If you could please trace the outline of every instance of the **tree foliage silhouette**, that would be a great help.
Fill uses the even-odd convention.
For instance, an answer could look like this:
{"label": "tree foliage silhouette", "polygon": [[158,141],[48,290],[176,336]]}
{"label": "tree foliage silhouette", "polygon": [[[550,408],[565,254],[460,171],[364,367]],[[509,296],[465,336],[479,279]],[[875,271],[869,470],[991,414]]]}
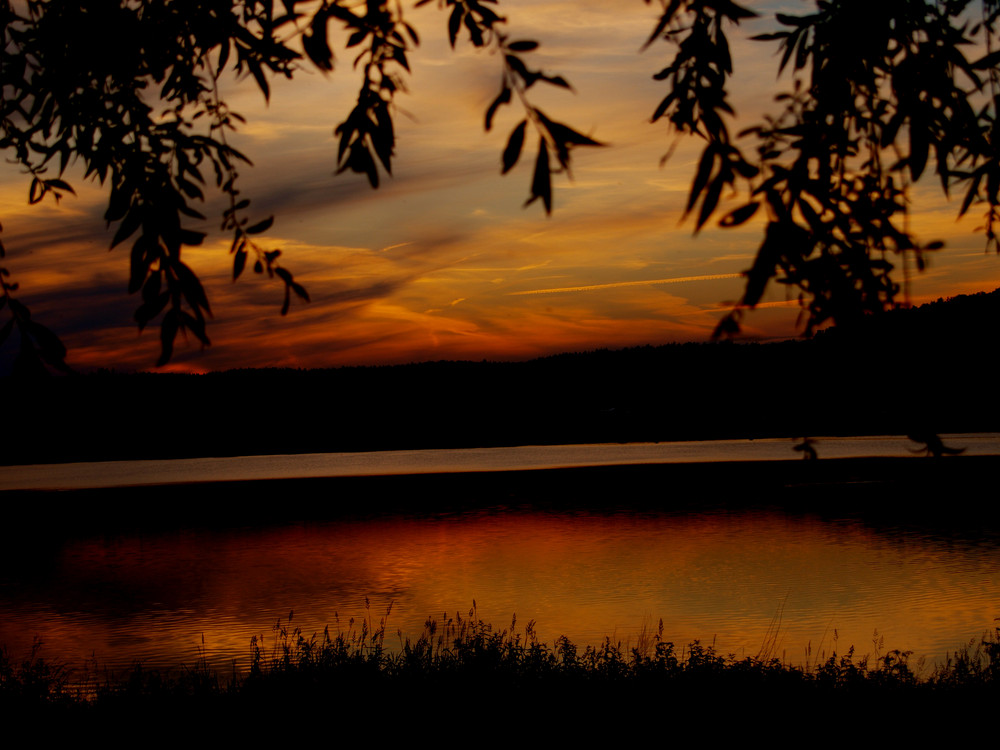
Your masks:
{"label": "tree foliage silhouette", "polygon": [[[776,17],[780,30],[757,38],[779,45],[781,70],[791,69],[792,88],[777,97],[781,112],[733,138],[726,86],[734,70],[726,30],[756,13],[729,0],[643,0],[659,9],[646,48],[666,48],[669,64],[654,76],[668,91],[651,116],[681,135],[697,135],[704,144],[685,210],[700,231],[735,193],[745,197],[718,222],[728,228],[763,214],[766,227],[741,300],[716,333],[737,332],[744,311],[757,305],[771,279],[797,288],[809,331],[829,321],[845,325],[896,304],[901,287],[892,272],[896,256],[911,254],[919,268],[940,242],[919,245],[906,226],[908,190],[926,172],[935,172],[945,193],[963,191],[960,213],[984,203],[986,244],[996,249],[1000,175],[994,135],[1000,90],[996,44],[999,0],[817,1],[815,14]],[[332,32],[342,31],[361,80],[357,101],[335,129],[337,170],[364,174],[374,189],[393,168],[395,96],[406,89],[410,55],[420,39],[396,0],[208,0],[174,3],[158,0],[109,0],[72,4],[51,0],[0,2],[3,29],[0,147],[27,171],[31,204],[73,192],[64,172],[74,162],[109,190],[105,219],[115,230],[112,246],[131,243],[128,291],[142,298],[134,316],[140,330],[159,318],[162,364],[170,360],[178,332],[187,331],[206,346],[210,304],[196,273],[181,258],[183,248],[200,244],[206,233],[191,224],[206,218],[194,207],[205,199],[206,180],[229,199],[220,224],[231,238],[234,281],[248,265],[284,285],[283,315],[295,296],[308,301],[308,293],[260,238],[274,218],[254,216],[236,184],[248,157],[230,146],[225,136],[244,121],[219,95],[223,76],[252,80],[266,99],[274,79],[291,79],[306,63],[328,73],[336,66]],[[525,113],[509,135],[501,157],[502,173],[510,171],[532,140],[538,144],[526,205],[538,201],[551,212],[553,174],[569,173],[574,149],[600,143],[542,112],[530,99],[536,85],[570,88],[566,79],[532,67],[529,56],[539,43],[510,36],[496,0],[438,0],[451,46],[467,43],[499,52],[502,85],[483,118],[488,131],[500,107],[517,106]],[[3,267],[0,306],[10,310],[0,343],[16,329],[20,337],[19,370],[65,369],[65,347],[14,297],[19,288]]]}
{"label": "tree foliage silhouette", "polygon": [[807,315],[806,332],[829,321],[850,328],[866,315],[893,307],[900,292],[891,257],[912,255],[918,269],[925,267],[924,253],[943,247],[941,240],[919,245],[907,224],[910,187],[927,171],[934,171],[946,196],[956,189],[964,192],[960,215],[978,202],[986,206],[984,228],[987,246],[1000,250],[996,234],[1000,196],[1000,163],[997,149],[998,67],[1000,51],[994,51],[1000,5],[996,0],[968,1],[881,0],[877,3],[819,0],[815,13],[802,16],[776,15],[782,30],[755,38],[778,43],[781,54],[779,72],[792,67],[793,87],[775,97],[782,111],[740,134],[751,146],[741,149],[729,134],[725,85],[733,67],[724,30],[725,22],[737,23],[753,13],[726,0],[662,0],[663,14],[650,43],[661,37],[677,45],[676,59],[655,77],[669,82],[670,90],[653,117],[667,117],[677,130],[701,135],[705,143],[686,207],[700,229],[718,209],[723,193],[745,187],[746,202],[721,217],[722,227],[738,226],[765,209],[766,227],[739,306],[720,323],[717,333],[736,332],[745,310],[759,303],[770,280],[793,286]]}

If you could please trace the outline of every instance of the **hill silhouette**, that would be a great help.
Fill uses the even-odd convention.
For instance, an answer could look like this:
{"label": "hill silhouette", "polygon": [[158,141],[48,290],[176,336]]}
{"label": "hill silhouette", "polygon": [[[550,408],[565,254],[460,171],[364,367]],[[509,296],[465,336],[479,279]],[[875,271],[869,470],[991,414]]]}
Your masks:
{"label": "hill silhouette", "polygon": [[691,343],[562,354],[524,362],[444,361],[405,365],[306,370],[279,369],[237,370],[199,375],[104,372],[32,382],[7,380],[8,391],[22,395],[5,413],[8,435],[2,461],[7,464],[109,459],[543,444],[981,431],[1000,430],[1000,405],[989,380],[992,358],[988,351],[1000,313],[1000,290],[953,298],[872,318],[853,331],[826,329],[811,339],[764,343]]}

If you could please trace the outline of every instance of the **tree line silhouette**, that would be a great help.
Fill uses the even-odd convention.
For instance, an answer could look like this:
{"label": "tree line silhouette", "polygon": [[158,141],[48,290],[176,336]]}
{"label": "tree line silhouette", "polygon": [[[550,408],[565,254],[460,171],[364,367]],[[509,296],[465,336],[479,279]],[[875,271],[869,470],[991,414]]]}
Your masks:
{"label": "tree line silhouette", "polygon": [[829,329],[811,339],[764,343],[705,342],[562,354],[523,362],[440,361],[403,365],[307,370],[281,369],[237,370],[201,375],[97,372],[79,377],[19,384],[21,398],[7,406],[10,434],[2,460],[9,463],[79,460],[543,444],[992,431],[1000,428],[1000,404],[971,377],[991,371],[992,322],[1000,312],[1000,290],[893,311],[856,330]]}

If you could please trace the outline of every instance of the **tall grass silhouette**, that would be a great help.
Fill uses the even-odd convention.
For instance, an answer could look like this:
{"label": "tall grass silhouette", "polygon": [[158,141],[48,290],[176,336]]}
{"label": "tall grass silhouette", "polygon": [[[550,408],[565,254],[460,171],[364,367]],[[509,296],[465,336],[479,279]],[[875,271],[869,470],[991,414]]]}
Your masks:
{"label": "tall grass silhouette", "polygon": [[697,641],[680,647],[664,639],[663,623],[643,629],[633,643],[610,640],[582,647],[561,636],[550,645],[537,638],[534,621],[498,628],[479,618],[475,604],[468,612],[428,619],[420,636],[411,639],[389,628],[392,605],[376,621],[366,601],[366,617],[307,635],[294,624],[294,612],[250,643],[250,668],[222,674],[210,668],[204,654],[190,667],[165,673],[137,664],[123,675],[73,674],[63,666],[41,659],[40,644],[21,662],[0,651],[0,715],[33,717],[67,726],[74,721],[89,726],[131,726],[141,732],[152,723],[201,718],[253,733],[261,717],[322,715],[326,712],[396,735],[431,719],[470,733],[501,715],[509,728],[535,726],[528,717],[540,712],[566,721],[545,729],[587,740],[594,732],[613,734],[611,723],[668,710],[682,718],[736,711],[747,720],[780,710],[786,721],[804,721],[818,705],[842,709],[873,725],[887,712],[900,715],[961,705],[965,711],[994,704],[1000,688],[1000,628],[975,639],[929,670],[913,664],[909,651],[893,650],[883,653],[876,639],[874,653],[859,657],[853,647],[806,665],[789,664],[775,655],[778,621],[757,655],[738,657]]}

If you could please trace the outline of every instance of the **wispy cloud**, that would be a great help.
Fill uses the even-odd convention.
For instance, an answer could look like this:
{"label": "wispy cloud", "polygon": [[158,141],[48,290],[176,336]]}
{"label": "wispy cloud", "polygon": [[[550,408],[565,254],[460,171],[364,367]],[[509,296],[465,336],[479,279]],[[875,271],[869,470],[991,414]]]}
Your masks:
{"label": "wispy cloud", "polygon": [[675,278],[626,281],[591,285],[518,291],[509,293],[510,296],[568,293],[586,291],[591,291],[615,288],[642,286],[716,280],[736,278],[741,278],[743,274],[735,273],[679,277]]}

